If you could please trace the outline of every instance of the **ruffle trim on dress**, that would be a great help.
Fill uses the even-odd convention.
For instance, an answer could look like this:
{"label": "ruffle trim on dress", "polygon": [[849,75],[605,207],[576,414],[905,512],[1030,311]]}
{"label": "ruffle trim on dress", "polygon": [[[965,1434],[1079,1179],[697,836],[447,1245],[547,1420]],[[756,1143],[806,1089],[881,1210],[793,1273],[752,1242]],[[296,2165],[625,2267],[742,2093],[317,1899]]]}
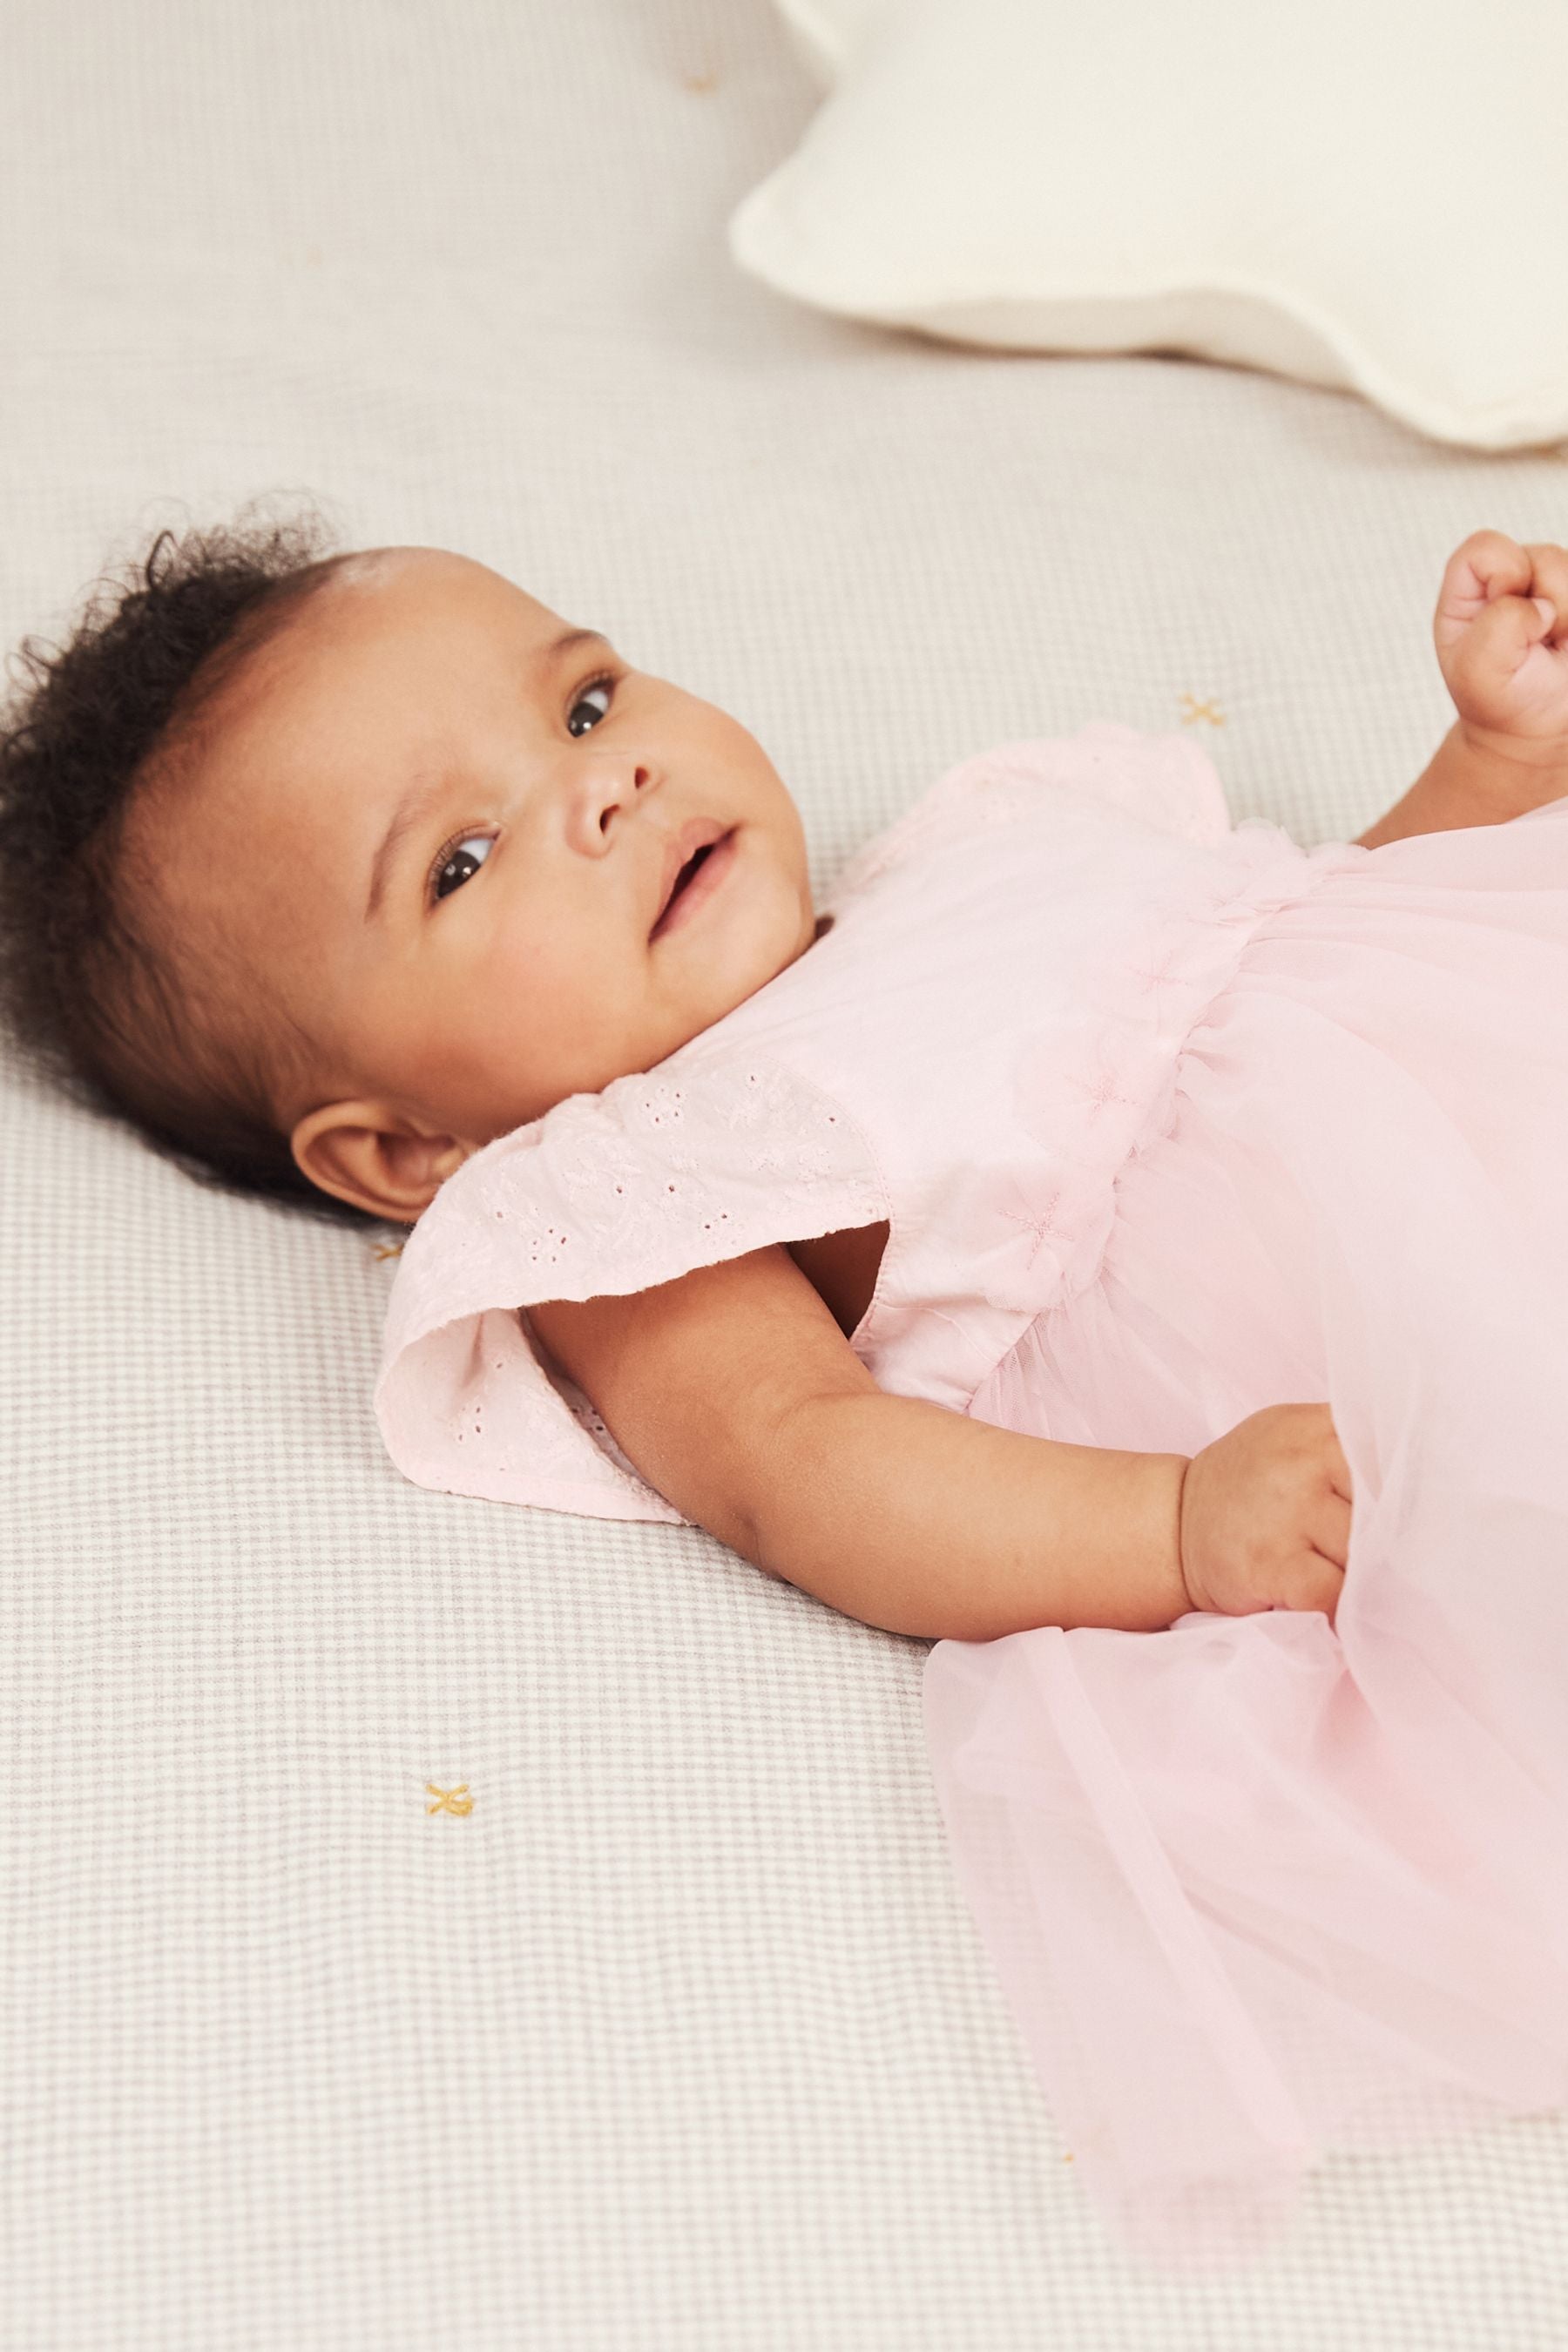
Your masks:
{"label": "ruffle trim on dress", "polygon": [[[1064,1058],[1059,1024],[1023,1038],[1013,1064],[1013,1108],[1017,1129],[1029,1140],[1017,1167],[973,1168],[952,1190],[940,1223],[963,1236],[974,1293],[1014,1320],[1010,1335],[981,1377],[986,1377],[1032,1319],[1069,1301],[1097,1278],[1116,1213],[1116,1175],[1171,1129],[1174,1118],[1181,1055],[1215,998],[1232,982],[1254,934],[1276,910],[1306,898],[1322,880],[1373,854],[1358,845],[1329,843],[1306,852],[1275,824],[1255,818],[1224,838],[1214,867],[1189,873],[1166,904],[1147,909],[1133,949],[1102,962],[1082,986],[1080,1052]],[[1087,1149],[1063,1150],[1063,1136],[1087,1139]]]}

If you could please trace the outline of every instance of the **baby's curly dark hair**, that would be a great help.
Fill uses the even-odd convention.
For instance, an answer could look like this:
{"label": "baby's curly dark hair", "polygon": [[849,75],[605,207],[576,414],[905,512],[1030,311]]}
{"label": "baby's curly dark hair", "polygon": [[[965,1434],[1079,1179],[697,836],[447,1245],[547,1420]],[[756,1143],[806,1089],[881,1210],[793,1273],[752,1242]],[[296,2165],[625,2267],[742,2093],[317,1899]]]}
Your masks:
{"label": "baby's curly dark hair", "polygon": [[216,699],[241,666],[268,643],[348,555],[326,552],[332,528],[318,511],[291,520],[160,532],[122,578],[109,571],[88,590],[68,644],[52,647],[29,635],[18,650],[28,675],[0,702],[0,1017],[23,1059],[76,1102],[125,1123],[202,1184],[302,1208],[334,1223],[379,1228],[383,1222],[315,1187],[299,1168],[271,1108],[274,1088],[307,1065],[310,1042],[281,1003],[268,1001],[263,974],[221,969],[222,948],[205,941],[198,959],[157,919],[156,898],[126,839],[128,819],[144,794],[177,774]]}

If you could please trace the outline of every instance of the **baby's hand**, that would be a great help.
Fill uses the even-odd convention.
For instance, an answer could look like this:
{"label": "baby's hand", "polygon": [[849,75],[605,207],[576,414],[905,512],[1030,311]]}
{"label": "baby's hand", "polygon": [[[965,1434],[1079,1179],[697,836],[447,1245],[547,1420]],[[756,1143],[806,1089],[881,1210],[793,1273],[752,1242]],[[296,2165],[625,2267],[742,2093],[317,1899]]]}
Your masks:
{"label": "baby's hand", "polygon": [[1352,1481],[1327,1404],[1290,1403],[1257,1412],[1192,1458],[1184,1475],[1179,1517],[1180,1569],[1193,1610],[1243,1615],[1276,1607],[1322,1612],[1332,1622],[1348,1559]]}
{"label": "baby's hand", "polygon": [[1451,556],[1445,572],[1433,625],[1439,664],[1461,720],[1481,736],[1512,736],[1541,756],[1568,756],[1568,550],[1552,543],[1521,545],[1497,530],[1474,532]]}

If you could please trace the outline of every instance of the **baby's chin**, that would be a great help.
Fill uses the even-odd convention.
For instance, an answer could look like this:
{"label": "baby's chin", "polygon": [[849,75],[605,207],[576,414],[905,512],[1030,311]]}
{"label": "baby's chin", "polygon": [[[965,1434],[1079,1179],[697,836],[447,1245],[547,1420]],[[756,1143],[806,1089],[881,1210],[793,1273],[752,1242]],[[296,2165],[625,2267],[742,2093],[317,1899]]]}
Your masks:
{"label": "baby's chin", "polygon": [[[767,961],[753,965],[742,984],[724,992],[659,1047],[639,1057],[630,1049],[609,1066],[585,1073],[577,1083],[561,1087],[548,1099],[520,1100],[503,1109],[498,1107],[482,1124],[489,1131],[473,1137],[474,1150],[540,1119],[577,1095],[599,1093],[622,1080],[646,1075],[711,1029],[787,970],[833,928],[833,915],[816,916],[808,909],[802,920],[802,930],[769,970]],[[437,1124],[432,1112],[428,1123]]]}

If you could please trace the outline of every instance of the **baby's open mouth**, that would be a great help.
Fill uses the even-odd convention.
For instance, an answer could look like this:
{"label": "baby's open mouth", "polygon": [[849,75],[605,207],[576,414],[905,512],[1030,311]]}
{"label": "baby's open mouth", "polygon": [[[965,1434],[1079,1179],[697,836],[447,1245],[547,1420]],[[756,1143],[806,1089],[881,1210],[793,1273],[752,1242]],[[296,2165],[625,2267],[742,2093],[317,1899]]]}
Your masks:
{"label": "baby's open mouth", "polygon": [[696,872],[702,863],[710,854],[715,845],[710,844],[699,849],[679,871],[671,897],[673,900],[693,877]]}
{"label": "baby's open mouth", "polygon": [[729,832],[699,847],[678,871],[669,895],[650,934],[650,940],[657,939],[669,926],[688,890],[706,862],[717,851],[727,850],[733,838],[732,827]]}

